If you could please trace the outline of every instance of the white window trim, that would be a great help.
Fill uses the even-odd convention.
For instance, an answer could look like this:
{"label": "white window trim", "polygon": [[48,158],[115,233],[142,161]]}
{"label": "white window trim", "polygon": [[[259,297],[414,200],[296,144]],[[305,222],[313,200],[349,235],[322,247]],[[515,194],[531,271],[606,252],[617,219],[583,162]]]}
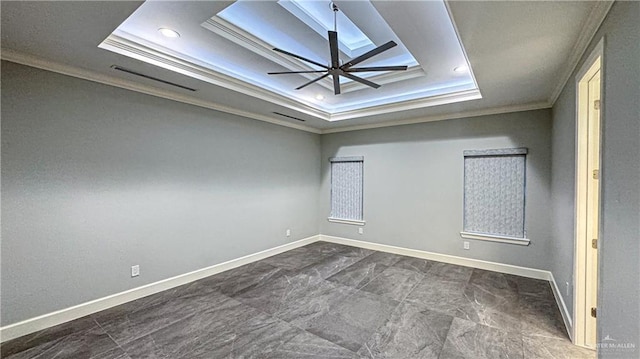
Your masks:
{"label": "white window trim", "polygon": [[351,220],[347,219],[343,219],[328,217],[328,221],[330,222],[337,223],[353,225],[363,226],[367,223],[365,221]]}
{"label": "white window trim", "polygon": [[468,232],[461,231],[460,234],[462,238],[488,241],[504,243],[515,244],[519,245],[528,246],[530,242],[530,239],[524,238],[505,236],[485,234]]}

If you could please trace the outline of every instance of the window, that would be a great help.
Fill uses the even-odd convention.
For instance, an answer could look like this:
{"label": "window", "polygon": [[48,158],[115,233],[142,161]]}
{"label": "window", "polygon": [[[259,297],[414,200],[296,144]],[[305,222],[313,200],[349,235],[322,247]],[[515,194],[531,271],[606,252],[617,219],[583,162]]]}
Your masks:
{"label": "window", "polygon": [[331,167],[331,209],[329,221],[356,224],[364,224],[363,217],[363,157],[337,157],[330,159]]}
{"label": "window", "polygon": [[462,236],[466,238],[482,239],[522,244],[526,245],[530,241],[526,238],[525,223],[525,200],[526,160],[527,148],[514,148],[510,149],[476,150],[464,151],[464,222]]}

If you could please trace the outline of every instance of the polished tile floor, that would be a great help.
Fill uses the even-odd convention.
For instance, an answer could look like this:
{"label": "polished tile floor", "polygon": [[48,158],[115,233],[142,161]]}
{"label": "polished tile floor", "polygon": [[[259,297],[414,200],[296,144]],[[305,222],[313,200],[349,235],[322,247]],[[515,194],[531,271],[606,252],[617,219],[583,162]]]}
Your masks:
{"label": "polished tile floor", "polygon": [[596,353],[571,345],[564,331],[563,323],[548,282],[323,242],[317,242],[260,261],[116,307],[52,328],[5,343],[1,346],[2,358],[92,358],[99,359],[160,358],[399,358],[594,358]]}

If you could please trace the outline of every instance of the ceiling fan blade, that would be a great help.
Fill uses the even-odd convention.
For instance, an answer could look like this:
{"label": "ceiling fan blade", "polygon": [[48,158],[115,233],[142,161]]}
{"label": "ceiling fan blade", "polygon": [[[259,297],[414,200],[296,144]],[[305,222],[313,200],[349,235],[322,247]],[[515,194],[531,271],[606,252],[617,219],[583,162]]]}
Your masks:
{"label": "ceiling fan blade", "polygon": [[343,70],[347,69],[374,56],[390,49],[398,45],[394,41],[390,41],[372,50],[368,51],[368,52],[353,59],[348,62],[340,67]]}
{"label": "ceiling fan blade", "polygon": [[366,72],[387,71],[403,71],[407,70],[408,66],[381,66],[379,67],[369,67],[351,68],[345,69],[342,71],[349,72]]}
{"label": "ceiling fan blade", "polygon": [[273,50],[299,59],[315,65],[325,69],[329,69],[328,68],[327,66],[314,61],[303,57],[278,48],[273,48]]}
{"label": "ceiling fan blade", "polygon": [[269,72],[266,74],[271,75],[290,74],[294,74],[311,73],[317,73],[326,72],[326,70],[316,70],[312,71],[293,71],[275,72]]}
{"label": "ceiling fan blade", "polygon": [[344,72],[343,75],[344,76],[353,80],[361,83],[376,89],[380,87],[381,86],[377,84],[370,81],[357,76],[351,74],[346,72]]}
{"label": "ceiling fan blade", "polygon": [[339,75],[337,74],[333,74],[333,80],[334,90],[334,94],[337,95],[341,93],[339,78]]}
{"label": "ceiling fan blade", "polygon": [[333,31],[328,31],[329,44],[330,48],[331,62],[331,67],[336,68],[340,66],[339,62],[338,41],[338,36],[337,32]]}
{"label": "ceiling fan blade", "polygon": [[320,80],[323,79],[329,75],[328,73],[327,73],[323,75],[302,85],[296,88],[296,90],[299,90]]}

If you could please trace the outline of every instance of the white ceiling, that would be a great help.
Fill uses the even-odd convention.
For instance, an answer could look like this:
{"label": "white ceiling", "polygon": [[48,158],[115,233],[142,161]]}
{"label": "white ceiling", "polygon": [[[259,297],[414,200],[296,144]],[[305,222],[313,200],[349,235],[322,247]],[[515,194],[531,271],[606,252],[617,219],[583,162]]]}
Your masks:
{"label": "white ceiling", "polygon": [[[525,2],[450,1],[445,4],[437,1],[355,1],[337,2],[341,10],[377,45],[392,39],[401,44],[376,60],[405,61],[414,67],[405,73],[392,73],[372,78],[383,86],[377,90],[345,82],[345,93],[335,96],[328,85],[312,85],[300,91],[292,90],[309,79],[298,75],[287,75],[274,79],[265,72],[305,68],[306,64],[296,60],[273,57],[267,50],[241,43],[247,39],[263,41],[268,47],[277,45],[266,42],[264,36],[246,37],[242,40],[231,41],[220,34],[231,29],[239,33],[235,25],[215,28],[216,15],[233,3],[220,1],[104,2],[21,2],[1,2],[1,54],[4,59],[236,114],[316,132],[326,132],[452,118],[471,115],[550,107],[610,6],[610,2]],[[325,39],[300,21],[291,21],[289,13],[275,3],[262,3],[267,19],[274,17],[280,27],[289,20],[300,51],[320,62],[329,55]],[[114,64],[134,71],[196,89],[192,92],[111,69]],[[172,27],[183,35],[178,39],[165,39],[156,32],[158,27]],[[451,70],[467,60],[473,71],[461,77]],[[344,47],[340,57],[345,60],[353,56]],[[279,116],[275,112],[299,118],[306,122]],[[323,102],[314,98],[319,92],[326,96]],[[418,64],[401,57],[411,54]],[[373,59],[364,65],[377,65]]]}

